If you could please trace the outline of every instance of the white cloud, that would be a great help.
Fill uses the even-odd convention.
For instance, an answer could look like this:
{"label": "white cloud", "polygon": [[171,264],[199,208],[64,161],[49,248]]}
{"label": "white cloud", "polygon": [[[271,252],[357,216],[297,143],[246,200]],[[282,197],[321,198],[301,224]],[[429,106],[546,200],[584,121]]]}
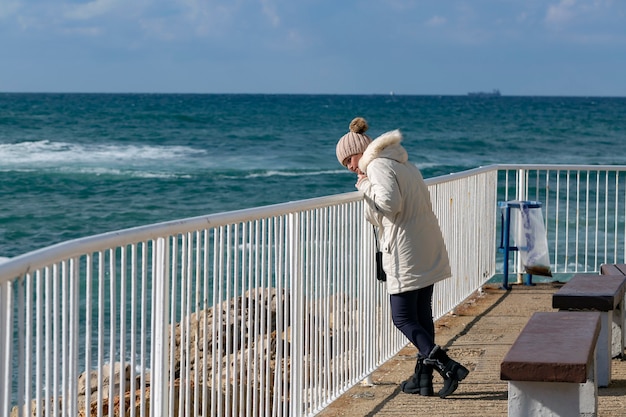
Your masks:
{"label": "white cloud", "polygon": [[419,4],[418,5],[418,0],[387,0],[386,3],[391,9],[398,11],[405,11],[415,9]]}
{"label": "white cloud", "polygon": [[11,16],[15,14],[18,10],[20,7],[20,3],[17,1],[12,1],[8,0],[10,1],[0,1],[0,19],[6,18]]}
{"label": "white cloud", "polygon": [[549,7],[546,15],[546,21],[549,23],[564,23],[571,20],[576,14],[576,0],[561,0],[558,5],[553,5]]}
{"label": "white cloud", "polygon": [[209,35],[222,36],[226,36],[228,30],[232,28],[237,15],[241,8],[241,1],[215,0],[177,0],[178,8],[177,13],[168,16],[167,21],[171,33],[192,33],[196,36],[205,37]]}
{"label": "white cloud", "polygon": [[626,33],[624,29],[624,20],[626,16],[626,2],[609,0],[560,0],[558,4],[550,6],[547,10],[544,21],[551,34],[558,34],[558,38],[562,41],[581,45],[604,44],[623,44]]}
{"label": "white cloud", "polygon": [[[588,20],[592,19],[601,20],[609,18],[616,12],[615,5],[613,0],[595,0],[591,1],[569,0],[560,0],[558,4],[549,6],[546,15],[545,19],[547,23],[563,24],[568,23],[574,20]],[[619,11],[619,4],[617,6]]]}
{"label": "white cloud", "polygon": [[63,33],[71,35],[76,35],[90,37],[101,36],[104,32],[101,27],[78,27],[76,28],[67,28],[62,30]]}
{"label": "white cloud", "polygon": [[529,13],[524,11],[517,15],[516,21],[522,23],[520,22],[525,22],[527,21],[529,17]]}
{"label": "white cloud", "polygon": [[66,10],[64,16],[69,19],[86,20],[101,16],[109,13],[120,5],[125,4],[120,0],[95,0],[88,3],[68,6],[66,6]]}
{"label": "white cloud", "polygon": [[278,27],[280,24],[280,18],[277,13],[274,4],[271,3],[270,0],[261,0],[262,7],[263,13],[269,20],[273,27]]}
{"label": "white cloud", "polygon": [[444,25],[447,21],[447,19],[443,17],[439,16],[432,16],[426,23],[427,26],[432,27],[436,27]]}

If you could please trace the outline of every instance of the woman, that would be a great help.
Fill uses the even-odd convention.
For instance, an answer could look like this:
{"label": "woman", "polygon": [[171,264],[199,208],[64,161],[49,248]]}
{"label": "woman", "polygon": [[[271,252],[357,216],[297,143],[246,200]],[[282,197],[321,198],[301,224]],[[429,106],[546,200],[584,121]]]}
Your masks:
{"label": "woman", "polygon": [[363,192],[365,200],[365,215],[368,221],[379,228],[380,249],[383,253],[383,268],[387,276],[386,282],[394,324],[417,348],[419,352],[414,375],[401,385],[403,392],[433,396],[432,374],[434,368],[444,377],[444,385],[438,394],[442,399],[456,391],[458,383],[468,375],[469,370],[449,357],[441,347],[435,344],[435,329],[432,314],[432,299],[434,283],[452,276],[447,252],[438,221],[432,209],[429,192],[419,169],[408,161],[408,154],[401,144],[402,136],[399,130],[390,131],[372,141],[365,133],[368,128],[366,120],[357,116],[350,124],[350,131],[338,141],[336,151],[339,162],[359,177],[355,187]]}

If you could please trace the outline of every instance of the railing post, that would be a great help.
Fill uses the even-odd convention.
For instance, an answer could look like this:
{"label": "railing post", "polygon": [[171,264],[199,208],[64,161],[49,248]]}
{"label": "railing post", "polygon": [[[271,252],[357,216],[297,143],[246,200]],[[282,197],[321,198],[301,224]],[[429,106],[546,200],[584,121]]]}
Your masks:
{"label": "railing post", "polygon": [[[359,206],[354,207],[358,214],[354,216],[359,220],[362,238],[358,239],[360,252],[363,254],[362,260],[359,264],[360,271],[359,275],[370,282],[363,287],[366,295],[370,298],[370,294],[374,294],[376,285],[384,285],[384,283],[378,282],[374,278],[376,275],[375,267],[376,240],[378,237],[374,235],[371,224],[359,213],[363,213],[363,207]],[[359,348],[364,354],[364,365],[367,370],[373,362],[372,358],[374,350],[371,345],[367,344],[367,340],[375,340],[375,331],[372,329],[374,321],[362,320],[360,326],[362,326],[361,334],[365,335],[365,339],[359,338],[363,345]],[[366,298],[363,305],[364,311],[363,317],[376,317],[376,309],[374,304],[371,299]],[[364,386],[374,386],[372,373],[370,373],[360,382]]]}
{"label": "railing post", "polygon": [[[522,168],[518,170],[517,185],[517,197],[516,197],[518,201],[523,201],[527,200],[526,170]],[[521,257],[518,254],[517,259],[517,268],[516,266],[517,274],[517,284],[523,284],[523,268]],[[518,222],[521,222],[521,219],[518,215]],[[518,223],[517,228],[521,227]]]}
{"label": "railing post", "polygon": [[300,264],[301,254],[301,248],[300,223],[299,212],[288,214],[288,230],[286,235],[289,260],[289,267],[290,305],[290,322],[291,348],[289,354],[289,358],[291,362],[290,371],[290,384],[289,415],[296,416],[302,415],[305,405],[309,401],[303,399],[303,376],[302,378],[304,360],[303,359],[303,320],[304,316],[303,299],[304,295]]}
{"label": "railing post", "polygon": [[152,342],[151,367],[152,373],[151,378],[150,415],[168,415],[169,409],[168,383],[170,379],[169,370],[169,339],[168,335],[169,299],[169,242],[163,238],[158,238],[153,249],[153,268],[154,272],[152,324],[153,334]]}
{"label": "railing post", "polygon": [[502,226],[503,240],[502,238],[503,248],[503,278],[502,289],[509,290],[510,288],[508,284],[508,277],[509,273],[508,268],[509,264],[510,240],[510,207],[505,201],[504,214],[503,213],[504,219]]}
{"label": "railing post", "polygon": [[0,415],[9,415],[9,409],[11,401],[10,395],[12,382],[7,382],[13,380],[10,363],[11,355],[11,351],[10,346],[13,339],[13,334],[11,314],[12,309],[11,294],[12,283],[10,281],[0,285],[0,320],[0,379],[5,382],[0,389]]}

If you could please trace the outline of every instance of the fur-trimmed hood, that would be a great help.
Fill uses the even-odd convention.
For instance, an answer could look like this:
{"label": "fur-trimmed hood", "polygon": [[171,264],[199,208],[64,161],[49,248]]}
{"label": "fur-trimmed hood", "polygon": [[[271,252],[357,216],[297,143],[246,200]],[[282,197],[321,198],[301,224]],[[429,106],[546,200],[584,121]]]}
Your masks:
{"label": "fur-trimmed hood", "polygon": [[359,168],[366,176],[360,175],[356,187],[363,195],[365,216],[368,221],[379,228],[378,236],[383,268],[387,275],[387,290],[389,294],[397,294],[426,287],[451,276],[451,270],[444,240],[436,217],[432,209],[429,190],[417,166],[408,162],[408,155],[402,144],[402,135],[397,129],[380,136],[370,143],[359,160]]}
{"label": "fur-trimmed hood", "polygon": [[401,132],[398,129],[384,133],[371,142],[364,152],[359,162],[359,169],[365,173],[369,164],[375,159],[381,157],[395,160],[401,163],[406,163],[408,160],[408,154],[402,145],[400,144],[403,139]]}

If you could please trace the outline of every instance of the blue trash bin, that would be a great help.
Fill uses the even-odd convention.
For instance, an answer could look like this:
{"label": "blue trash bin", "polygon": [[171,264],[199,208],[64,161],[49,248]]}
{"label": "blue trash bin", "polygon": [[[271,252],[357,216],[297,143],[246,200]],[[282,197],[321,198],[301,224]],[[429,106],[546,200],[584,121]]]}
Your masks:
{"label": "blue trash bin", "polygon": [[[538,201],[511,200],[513,201],[504,201],[498,202],[498,205],[501,210],[501,233],[499,250],[504,254],[503,267],[503,279],[502,288],[509,290],[510,288],[508,283],[509,267],[509,253],[515,251],[519,251],[519,248],[510,244],[510,235],[511,209],[516,209],[520,210],[527,209],[541,209],[542,203]],[[528,273],[525,276],[524,285],[533,285],[532,280],[532,274]]]}

